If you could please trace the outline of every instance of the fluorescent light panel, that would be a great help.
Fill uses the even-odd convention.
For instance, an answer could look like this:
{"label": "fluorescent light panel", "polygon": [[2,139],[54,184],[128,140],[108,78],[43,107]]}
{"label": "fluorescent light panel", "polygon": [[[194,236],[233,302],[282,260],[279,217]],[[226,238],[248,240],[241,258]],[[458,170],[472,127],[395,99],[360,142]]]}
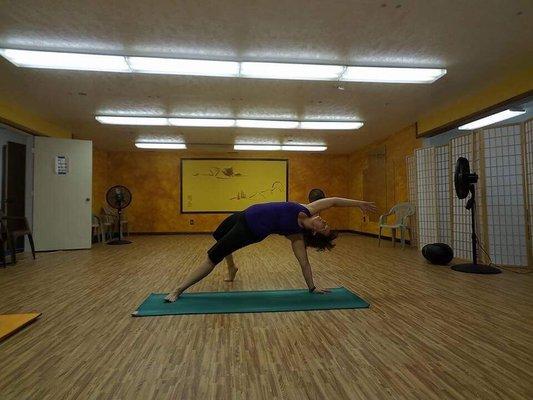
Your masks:
{"label": "fluorescent light panel", "polygon": [[352,130],[361,128],[363,126],[363,122],[356,121],[352,122],[347,122],[325,121],[301,121],[300,125],[300,129],[305,129],[328,130]]}
{"label": "fluorescent light panel", "polygon": [[126,57],[131,68],[132,72],[150,73],[159,74],[192,75],[205,76],[220,76],[237,77],[239,74],[239,62],[200,60],[162,58],[140,57]]}
{"label": "fluorescent light panel", "polygon": [[132,125],[155,126],[164,126],[169,125],[168,118],[164,117],[146,117],[124,116],[95,116],[96,120],[103,124],[126,125]]}
{"label": "fluorescent light panel", "polygon": [[508,109],[477,120],[461,126],[457,129],[462,130],[472,130],[487,126],[504,120],[509,119],[514,117],[525,113],[525,110],[512,110]]}
{"label": "fluorescent light panel", "polygon": [[349,66],[341,77],[340,81],[359,82],[370,82],[393,83],[431,83],[435,81],[446,74],[446,69],[412,68],[371,67],[365,67]]}
{"label": "fluorescent light panel", "polygon": [[235,144],[234,146],[234,150],[251,150],[268,151],[272,151],[281,150],[281,145],[268,145],[240,144]]}
{"label": "fluorescent light panel", "polygon": [[241,67],[240,76],[247,78],[280,79],[315,80],[338,80],[345,68],[344,66],[332,65],[302,64],[280,63],[250,62],[242,62]]}
{"label": "fluorescent light panel", "polygon": [[21,50],[7,49],[0,49],[0,54],[17,66],[21,67],[74,70],[97,71],[122,72],[130,72],[130,69],[123,56],[98,55],[86,54]]}
{"label": "fluorescent light panel", "polygon": [[243,150],[266,151],[277,151],[281,150],[286,151],[325,151],[327,148],[327,146],[319,145],[284,145],[262,144],[234,144],[234,150]]}
{"label": "fluorescent light panel", "polygon": [[119,116],[95,116],[96,120],[103,124],[128,125],[157,126],[165,126],[169,125],[187,127],[226,127],[253,128],[280,129],[304,129],[327,130],[351,130],[358,129],[363,126],[363,122],[355,121],[299,121],[277,120],[231,119],[199,118],[177,118],[155,117]]}
{"label": "fluorescent light panel", "polygon": [[168,118],[170,124],[174,126],[197,127],[231,127],[235,126],[235,119],[228,119],[190,118]]}
{"label": "fluorescent light panel", "polygon": [[185,149],[187,148],[185,143],[161,142],[136,142],[135,145],[137,148],[148,149]]}
{"label": "fluorescent light panel", "polygon": [[102,55],[11,49],[0,49],[0,54],[17,66],[21,67],[99,71],[148,73],[159,74],[241,77],[246,78],[283,79],[338,81],[404,83],[431,83],[446,74],[446,69],[434,68],[411,68],[367,67],[315,64],[222,61],[130,56]]}
{"label": "fluorescent light panel", "polygon": [[306,145],[305,145],[283,145],[281,150],[288,151],[325,151],[327,148],[327,146]]}
{"label": "fluorescent light panel", "polygon": [[299,125],[299,121],[270,120],[263,120],[243,119],[239,119],[235,121],[237,127],[246,128],[266,128],[289,129],[297,129]]}

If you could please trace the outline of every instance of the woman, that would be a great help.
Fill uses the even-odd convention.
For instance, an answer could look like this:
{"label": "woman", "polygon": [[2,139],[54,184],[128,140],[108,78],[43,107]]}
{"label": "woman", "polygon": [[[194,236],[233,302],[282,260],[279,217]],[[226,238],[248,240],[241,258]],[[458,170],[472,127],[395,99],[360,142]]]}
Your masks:
{"label": "woman", "polygon": [[218,242],[208,250],[206,258],[198,268],[191,272],[178,288],[166,296],[165,301],[174,302],[188,288],[207,276],[222,259],[226,259],[228,267],[228,281],[233,281],[238,270],[233,260],[232,253],[241,248],[261,241],[271,234],[278,234],[286,236],[292,242],[292,249],[302,269],[302,273],[310,292],[323,294],[329,290],[314,285],[311,267],[308,260],[306,248],[313,247],[320,251],[327,249],[331,250],[335,245],[331,242],[338,236],[330,228],[326,221],[318,215],[321,211],[334,207],[359,207],[364,213],[377,211],[374,203],[342,198],[333,197],[320,199],[307,205],[291,202],[280,202],[256,204],[243,211],[233,214],[224,220],[215,231],[213,235]]}

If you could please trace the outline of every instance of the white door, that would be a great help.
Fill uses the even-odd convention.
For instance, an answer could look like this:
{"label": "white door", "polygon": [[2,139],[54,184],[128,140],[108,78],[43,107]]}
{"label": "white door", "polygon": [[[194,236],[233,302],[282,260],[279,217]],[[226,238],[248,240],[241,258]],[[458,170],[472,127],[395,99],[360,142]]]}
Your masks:
{"label": "white door", "polygon": [[91,247],[91,237],[92,213],[91,209],[92,187],[92,142],[84,140],[63,139],[35,137],[34,150],[34,190],[33,233],[36,250],[55,250],[82,249]]}

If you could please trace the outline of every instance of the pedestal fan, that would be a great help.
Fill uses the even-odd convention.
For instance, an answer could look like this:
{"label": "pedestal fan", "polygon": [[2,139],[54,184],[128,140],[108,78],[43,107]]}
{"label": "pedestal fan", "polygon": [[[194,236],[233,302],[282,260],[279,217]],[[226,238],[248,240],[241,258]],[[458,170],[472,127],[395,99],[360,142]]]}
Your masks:
{"label": "pedestal fan", "polygon": [[501,270],[492,266],[477,263],[477,244],[478,240],[475,228],[475,207],[476,203],[475,198],[475,185],[478,180],[478,176],[476,173],[470,172],[469,161],[463,157],[459,157],[456,163],[454,175],[454,183],[456,195],[460,199],[465,199],[471,192],[471,196],[466,205],[466,209],[471,212],[471,229],[473,263],[460,264],[452,266],[452,269],[456,271],[468,273],[485,274],[496,274],[501,272]]}
{"label": "pedestal fan", "polygon": [[111,187],[107,192],[106,197],[107,203],[113,208],[117,210],[118,216],[118,222],[119,236],[118,238],[108,242],[107,244],[112,245],[118,245],[129,244],[132,242],[123,239],[122,226],[122,210],[127,207],[131,204],[132,197],[131,193],[128,188],[120,185]]}

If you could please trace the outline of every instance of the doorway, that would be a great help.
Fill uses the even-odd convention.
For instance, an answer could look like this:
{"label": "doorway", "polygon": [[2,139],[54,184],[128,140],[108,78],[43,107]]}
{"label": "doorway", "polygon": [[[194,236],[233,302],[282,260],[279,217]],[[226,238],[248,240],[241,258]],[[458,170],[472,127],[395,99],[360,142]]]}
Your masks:
{"label": "doorway", "polygon": [[[25,208],[26,166],[26,145],[9,141],[2,147],[2,201],[1,206],[2,212],[6,215],[14,217],[25,217]],[[16,251],[24,251],[24,238],[20,237],[15,244]],[[7,226],[9,230],[13,230],[18,227],[13,225],[17,221],[7,221]]]}

